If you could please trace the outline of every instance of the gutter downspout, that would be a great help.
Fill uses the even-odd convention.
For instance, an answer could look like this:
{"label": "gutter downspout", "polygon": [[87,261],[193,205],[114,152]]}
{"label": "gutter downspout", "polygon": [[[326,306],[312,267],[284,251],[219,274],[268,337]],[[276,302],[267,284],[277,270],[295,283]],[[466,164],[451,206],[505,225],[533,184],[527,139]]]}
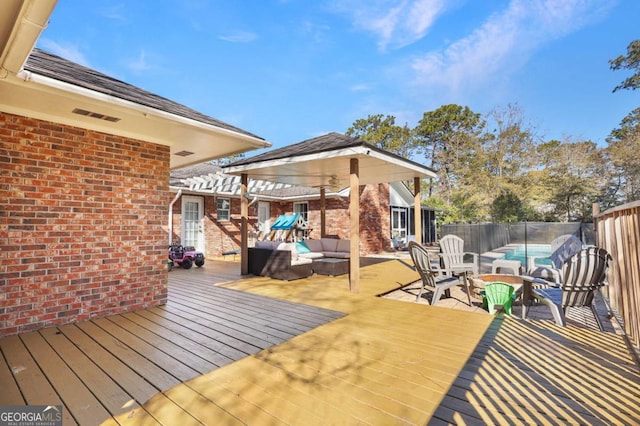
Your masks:
{"label": "gutter downspout", "polygon": [[177,200],[181,197],[182,193],[182,189],[180,189],[177,193],[173,200],[171,202],[169,206],[168,219],[168,240],[170,246],[172,244],[172,240],[173,228],[172,224],[173,206]]}

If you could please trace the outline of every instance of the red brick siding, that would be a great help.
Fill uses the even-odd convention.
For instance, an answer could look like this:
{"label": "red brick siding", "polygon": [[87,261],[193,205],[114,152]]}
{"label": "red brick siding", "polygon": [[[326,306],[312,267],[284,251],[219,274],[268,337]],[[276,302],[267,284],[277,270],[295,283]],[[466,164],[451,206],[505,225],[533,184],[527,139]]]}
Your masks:
{"label": "red brick siding", "polygon": [[0,112],[0,168],[2,175],[0,192],[0,336],[163,304],[167,295],[166,250],[167,243],[166,222],[169,164],[169,148],[145,142]]}
{"label": "red brick siding", "polygon": [[[211,196],[201,196],[204,200],[204,215],[203,222],[205,238],[205,256],[209,258],[219,256],[224,252],[240,248],[240,227],[241,221],[240,204],[240,200],[236,198],[229,198],[231,204],[230,217],[230,221],[218,221],[218,218],[215,197]],[[181,243],[181,223],[182,217],[181,212],[182,198],[179,198],[174,205],[173,210],[173,241]],[[257,220],[257,204],[249,206],[249,230],[251,231]],[[172,194],[170,198],[173,199],[176,194]]]}
{"label": "red brick siding", "polygon": [[[360,222],[361,254],[364,255],[383,252],[391,246],[390,239],[390,220],[389,185],[385,183],[373,185],[360,186]],[[345,239],[350,239],[349,204],[349,198],[326,198],[326,212],[325,235]],[[309,200],[309,221],[311,229],[310,238],[320,238],[320,200]],[[271,215],[273,219],[282,214],[293,214],[293,202],[279,203],[274,201],[271,205]]]}

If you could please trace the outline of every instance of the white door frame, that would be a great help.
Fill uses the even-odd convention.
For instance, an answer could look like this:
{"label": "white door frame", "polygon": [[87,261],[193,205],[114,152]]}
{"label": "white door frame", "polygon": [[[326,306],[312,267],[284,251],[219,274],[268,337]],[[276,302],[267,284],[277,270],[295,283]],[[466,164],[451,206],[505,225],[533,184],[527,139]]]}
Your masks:
{"label": "white door frame", "polygon": [[[262,201],[258,201],[258,219],[259,231],[261,231],[263,236],[269,235],[270,229],[270,202]],[[266,220],[261,220],[263,219],[266,214]]]}
{"label": "white door frame", "polygon": [[[204,225],[204,197],[190,196],[186,195],[182,197],[181,222],[181,239],[182,245],[195,245],[197,251],[205,252]],[[197,210],[196,219],[194,224],[188,224],[188,222],[191,218],[193,211],[191,211],[194,202],[197,206]],[[190,241],[191,237],[189,234],[197,231],[196,241]],[[197,226],[194,230],[193,226]]]}
{"label": "white door frame", "polygon": [[[407,224],[408,218],[408,212],[406,208],[402,207],[391,207],[391,236],[397,238],[399,242],[401,241],[406,243],[406,239],[408,234]],[[397,215],[398,222],[402,222],[401,217],[404,217],[404,227],[400,224],[396,225],[394,220],[396,215]],[[394,235],[394,232],[398,232],[398,236]]]}

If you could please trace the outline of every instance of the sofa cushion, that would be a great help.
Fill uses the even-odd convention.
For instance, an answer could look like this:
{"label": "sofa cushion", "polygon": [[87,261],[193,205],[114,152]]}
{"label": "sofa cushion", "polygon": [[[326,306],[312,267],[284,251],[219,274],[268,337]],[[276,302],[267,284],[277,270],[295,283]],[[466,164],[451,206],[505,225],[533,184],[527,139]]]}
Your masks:
{"label": "sofa cushion", "polygon": [[320,240],[308,239],[309,240],[305,240],[305,243],[312,253],[313,252],[321,252],[323,251],[322,244]]}
{"label": "sofa cushion", "polygon": [[313,259],[312,259],[300,257],[298,259],[294,260],[292,260],[291,265],[292,266],[302,265],[305,264],[309,264],[313,262]]}
{"label": "sofa cushion", "polygon": [[291,258],[292,262],[298,260],[298,254],[297,252],[295,243],[280,243],[277,248],[277,250],[286,251],[290,251],[291,253]]}
{"label": "sofa cushion", "polygon": [[275,250],[281,242],[277,241],[261,240],[263,241],[257,241],[255,245],[256,248],[263,248],[268,249]]}
{"label": "sofa cushion", "polygon": [[339,240],[334,238],[321,238],[322,247],[322,251],[325,252],[335,252],[337,248],[337,245]]}
{"label": "sofa cushion", "polygon": [[300,254],[304,254],[309,253],[311,252],[310,248],[306,245],[304,241],[294,243],[296,244],[296,249],[299,255]]}
{"label": "sofa cushion", "polygon": [[323,253],[321,252],[311,252],[311,251],[308,253],[299,253],[299,258],[316,259],[322,258],[325,257]]}
{"label": "sofa cushion", "polygon": [[349,253],[350,251],[350,240],[346,240],[340,239],[342,240],[338,240],[337,246],[335,251],[338,252],[344,252]]}

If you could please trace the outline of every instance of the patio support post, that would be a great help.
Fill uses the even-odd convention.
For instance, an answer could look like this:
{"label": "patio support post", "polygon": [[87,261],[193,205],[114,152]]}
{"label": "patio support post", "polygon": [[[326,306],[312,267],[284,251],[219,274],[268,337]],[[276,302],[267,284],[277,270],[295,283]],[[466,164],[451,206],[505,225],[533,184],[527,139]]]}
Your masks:
{"label": "patio support post", "polygon": [[421,181],[420,177],[414,177],[414,227],[415,241],[418,245],[422,243],[422,231],[421,226],[422,222],[421,211]]}
{"label": "patio support post", "polygon": [[248,175],[244,172],[241,176],[241,186],[240,190],[241,206],[241,275],[248,275],[249,271],[248,266],[248,205],[249,201],[247,197],[248,181]]}
{"label": "patio support post", "polygon": [[350,158],[350,202],[349,206],[350,228],[350,274],[349,278],[350,290],[353,293],[359,293],[359,283],[360,261],[359,244],[360,240],[359,227],[360,204],[359,187],[359,160],[356,158]]}
{"label": "patio support post", "polygon": [[326,235],[326,197],[325,199],[326,192],[325,187],[321,187],[320,190],[320,226],[321,238],[324,238]]}

